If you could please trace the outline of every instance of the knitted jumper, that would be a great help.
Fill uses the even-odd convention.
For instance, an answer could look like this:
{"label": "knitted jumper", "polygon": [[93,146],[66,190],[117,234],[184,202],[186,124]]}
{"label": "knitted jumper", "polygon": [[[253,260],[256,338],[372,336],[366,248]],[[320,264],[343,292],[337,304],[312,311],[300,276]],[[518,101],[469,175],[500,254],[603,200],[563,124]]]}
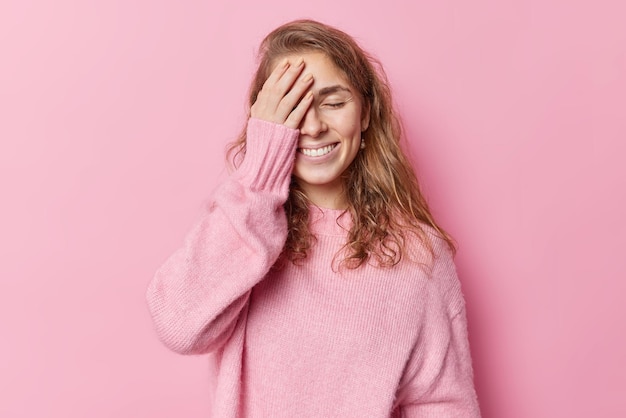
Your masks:
{"label": "knitted jumper", "polygon": [[287,237],[287,220],[282,206],[287,199],[299,130],[251,118],[248,123],[246,155],[240,167],[216,190],[205,214],[188,235],[184,245],[158,270],[147,291],[148,305],[160,340],[171,349],[181,354],[208,354],[214,366],[212,416],[219,418],[254,417],[368,417],[480,417],[473,383],[464,302],[452,257],[444,241],[427,229],[435,255],[433,259],[416,238],[406,244],[410,255],[389,269],[367,263],[357,269],[337,268],[336,254],[346,242],[351,220],[348,212],[312,207],[309,223],[316,240],[301,266],[287,262],[280,267],[272,267],[281,253]]}

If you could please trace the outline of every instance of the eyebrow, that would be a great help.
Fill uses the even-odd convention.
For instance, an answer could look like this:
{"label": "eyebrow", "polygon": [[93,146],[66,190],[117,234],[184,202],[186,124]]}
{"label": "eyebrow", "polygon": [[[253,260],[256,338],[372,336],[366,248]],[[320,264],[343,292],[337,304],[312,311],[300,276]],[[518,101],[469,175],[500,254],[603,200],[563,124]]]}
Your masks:
{"label": "eyebrow", "polygon": [[350,89],[344,86],[340,85],[333,85],[331,86],[325,87],[318,90],[318,95],[321,96],[325,96],[341,91],[345,91],[351,93]]}

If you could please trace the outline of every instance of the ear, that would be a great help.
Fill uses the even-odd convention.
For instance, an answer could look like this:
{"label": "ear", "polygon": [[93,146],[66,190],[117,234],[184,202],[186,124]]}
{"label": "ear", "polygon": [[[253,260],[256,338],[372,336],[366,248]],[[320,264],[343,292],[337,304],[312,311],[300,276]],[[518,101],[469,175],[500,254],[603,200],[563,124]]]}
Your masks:
{"label": "ear", "polygon": [[369,103],[365,103],[362,110],[361,125],[361,132],[363,132],[367,130],[369,126],[370,118],[370,108]]}

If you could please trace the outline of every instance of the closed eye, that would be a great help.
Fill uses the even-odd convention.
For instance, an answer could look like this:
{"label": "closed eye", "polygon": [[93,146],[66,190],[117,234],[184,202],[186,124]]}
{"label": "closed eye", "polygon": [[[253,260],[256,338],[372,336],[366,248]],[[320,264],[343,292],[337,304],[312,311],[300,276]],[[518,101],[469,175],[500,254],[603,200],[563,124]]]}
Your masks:
{"label": "closed eye", "polygon": [[345,104],[345,102],[337,102],[335,103],[328,103],[324,104],[324,106],[332,108],[340,108],[344,106]]}

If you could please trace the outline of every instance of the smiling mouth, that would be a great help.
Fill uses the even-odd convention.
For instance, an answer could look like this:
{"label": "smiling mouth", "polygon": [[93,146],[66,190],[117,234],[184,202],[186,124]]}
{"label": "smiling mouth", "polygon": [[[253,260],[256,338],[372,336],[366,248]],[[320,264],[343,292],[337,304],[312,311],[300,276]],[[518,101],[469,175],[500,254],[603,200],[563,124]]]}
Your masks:
{"label": "smiling mouth", "polygon": [[318,157],[323,156],[331,152],[338,144],[336,142],[335,144],[327,145],[327,146],[315,149],[305,148],[298,148],[298,152],[310,157]]}

